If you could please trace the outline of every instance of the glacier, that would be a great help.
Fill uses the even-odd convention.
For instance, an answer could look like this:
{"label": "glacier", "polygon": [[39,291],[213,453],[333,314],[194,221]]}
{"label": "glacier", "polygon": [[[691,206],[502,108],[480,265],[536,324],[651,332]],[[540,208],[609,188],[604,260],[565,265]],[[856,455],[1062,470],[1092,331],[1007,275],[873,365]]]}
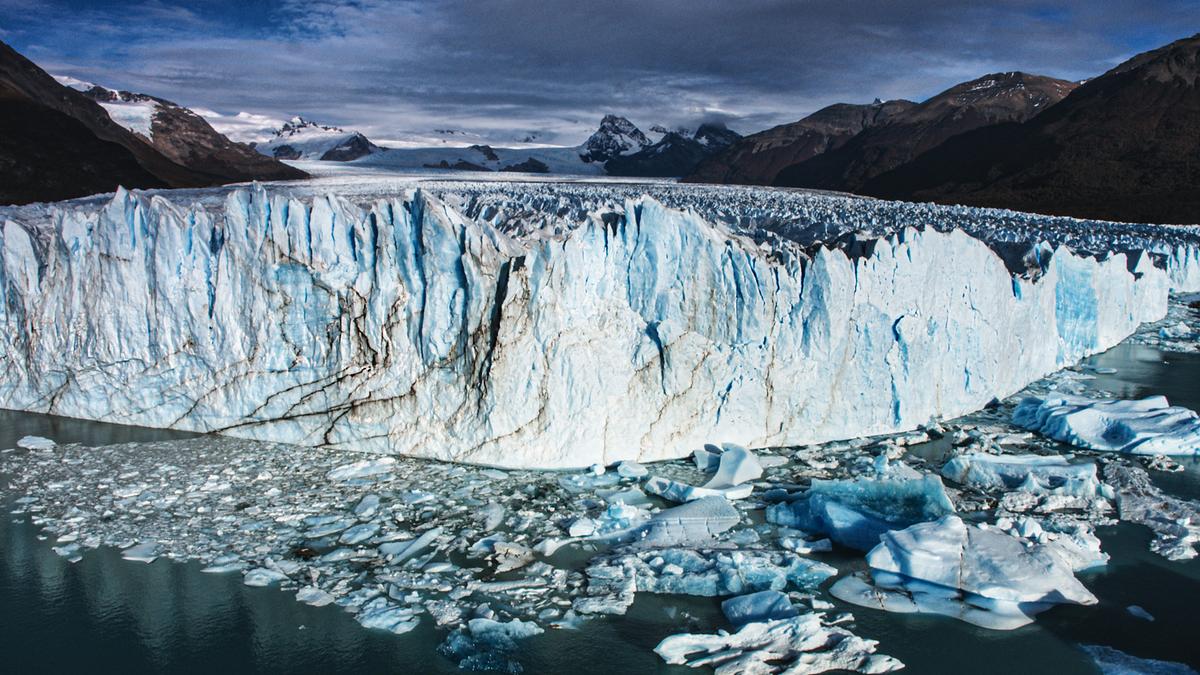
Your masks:
{"label": "glacier", "polygon": [[265,185],[206,191],[118,192],[110,198],[0,209],[0,407],[127,424],[506,467],[568,468],[683,457],[713,438],[751,447],[795,445],[907,430],[975,410],[1039,377],[1118,343],[1141,323],[1165,316],[1169,292],[1200,285],[1196,232],[1110,223],[1093,231],[1016,214],[761,190],[618,185],[417,183],[364,187],[318,181],[308,190]]}

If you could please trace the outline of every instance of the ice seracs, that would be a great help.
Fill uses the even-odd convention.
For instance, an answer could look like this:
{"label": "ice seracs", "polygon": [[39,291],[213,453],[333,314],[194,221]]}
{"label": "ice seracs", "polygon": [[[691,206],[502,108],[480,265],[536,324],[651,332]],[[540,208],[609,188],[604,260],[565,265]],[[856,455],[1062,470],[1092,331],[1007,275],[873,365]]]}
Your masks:
{"label": "ice seracs", "polygon": [[855,604],[898,612],[920,612],[946,615],[986,628],[1009,630],[1032,622],[1034,615],[1058,603],[1095,604],[1098,600],[1074,576],[1072,568],[1062,557],[1037,544],[1030,544],[1014,536],[990,527],[965,524],[958,516],[950,515],[933,522],[919,523],[904,530],[885,533],[880,542],[867,556],[872,584],[857,576],[842,577],[829,591],[836,597]]}
{"label": "ice seracs", "polygon": [[1041,399],[1032,397],[1024,399],[1013,413],[1013,423],[1034,430],[1060,441],[1090,449],[1141,455],[1200,455],[1200,417],[1192,410],[1170,405],[1164,396],[1152,396],[1139,400],[1107,400],[1067,395],[1054,395]]}
{"label": "ice seracs", "polygon": [[1036,273],[1010,271],[1000,243],[1025,251],[1037,236],[1098,246],[1094,235],[1027,216],[740,189],[637,186],[379,183],[349,181],[323,188],[252,187],[185,195],[116,193],[110,200],[0,210],[0,285],[7,300],[0,313],[0,406],[123,423],[508,467],[570,468],[680,457],[714,437],[746,447],[779,447],[899,431],[966,413],[1120,340],[1142,322],[1162,317],[1173,281],[1137,247],[1188,245],[1183,233],[1097,225],[1123,252],[1096,258],[1054,245],[1037,258]]}

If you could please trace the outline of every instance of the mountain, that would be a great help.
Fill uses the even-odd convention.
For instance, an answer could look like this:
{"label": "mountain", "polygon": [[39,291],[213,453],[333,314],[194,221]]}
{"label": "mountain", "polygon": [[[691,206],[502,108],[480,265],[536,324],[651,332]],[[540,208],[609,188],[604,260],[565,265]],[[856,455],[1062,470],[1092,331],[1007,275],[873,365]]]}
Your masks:
{"label": "mountain", "polygon": [[894,116],[916,105],[909,101],[900,100],[881,102],[877,100],[873,105],[835,104],[822,109],[799,121],[775,127],[743,138],[725,150],[702,161],[691,174],[684,178],[684,182],[771,185],[780,170],[809,159],[819,154],[838,147],[868,127],[885,123]]}
{"label": "mountain", "polygon": [[269,141],[255,146],[260,153],[279,159],[295,160],[299,159],[329,161],[351,161],[383,150],[357,131],[347,131],[337,127],[324,126],[300,117],[294,117],[275,132],[274,137]]}
{"label": "mountain", "polygon": [[879,196],[999,207],[1061,215],[1145,222],[1190,223],[1200,222],[1200,34],[1137,56],[1078,87],[1061,102],[1028,122],[978,130],[954,139],[914,161],[868,183],[865,192]]}
{"label": "mountain", "polygon": [[578,149],[579,156],[585,162],[598,162],[603,163],[615,158],[635,153],[650,146],[651,142],[642,131],[626,118],[609,114],[602,119],[599,128]]}
{"label": "mountain", "polygon": [[731,146],[742,137],[722,125],[702,124],[691,137],[675,131],[666,132],[659,141],[633,153],[614,157],[605,162],[605,170],[609,175],[657,177],[676,177],[690,174],[702,160]]}
{"label": "mountain", "polygon": [[40,68],[0,41],[0,149],[0,203],[60,200],[115,190],[118,185],[141,188],[210,186],[246,179],[231,175],[233,167],[221,164],[206,170],[185,166],[167,157],[146,139],[114,121],[101,105],[82,93],[62,85]]}
{"label": "mountain", "polygon": [[57,81],[84,94],[101,105],[113,120],[140,136],[170,160],[193,170],[226,178],[228,182],[255,180],[276,180],[301,178],[306,175],[299,170],[263,156],[247,144],[235,143],[214,129],[204,118],[187,108],[159,97],[113,89],[64,77],[55,77]]}
{"label": "mountain", "polygon": [[856,192],[869,180],[901,165],[938,146],[951,137],[982,127],[1008,122],[1023,122],[1056,104],[1078,85],[1072,82],[1018,72],[1007,72],[987,75],[955,86],[919,104],[899,112],[884,123],[868,127],[836,149],[822,153],[780,171],[773,184],[782,186],[815,188]]}

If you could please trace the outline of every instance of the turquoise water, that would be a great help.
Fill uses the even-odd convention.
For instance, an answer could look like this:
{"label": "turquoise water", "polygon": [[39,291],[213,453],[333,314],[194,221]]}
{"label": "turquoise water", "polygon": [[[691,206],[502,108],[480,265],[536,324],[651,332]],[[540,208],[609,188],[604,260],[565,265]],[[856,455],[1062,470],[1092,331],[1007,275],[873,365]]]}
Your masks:
{"label": "turquoise water", "polygon": [[[340,672],[461,673],[435,650],[445,636],[426,620],[414,632],[399,636],[364,629],[338,607],[315,608],[296,602],[290,592],[243,586],[240,575],[202,575],[199,565],[159,560],[149,565],[125,561],[114,550],[91,551],[73,566],[55,554],[24,515],[0,518],[0,647],[9,673],[110,672],[336,673]],[[942,617],[897,615],[834,603],[856,616],[855,633],[880,641],[880,651],[906,662],[910,673],[1094,673],[1098,671],[1076,646],[1081,643],[1109,645],[1136,656],[1185,662],[1200,670],[1200,649],[1195,638],[1195,607],[1200,604],[1200,560],[1174,564],[1148,552],[1149,531],[1139,526],[1121,525],[1097,530],[1113,560],[1107,568],[1081,577],[1102,602],[1096,607],[1062,606],[1039,616],[1035,624],[1010,632],[988,631]],[[665,636],[685,630],[710,631],[723,626],[717,599],[641,595],[626,617],[591,621],[581,630],[549,631],[524,643],[520,659],[529,673],[696,673],[693,669],[668,667],[650,650]],[[1167,353],[1127,343],[1089,361],[1092,365],[1119,370],[1096,378],[1095,387],[1127,397],[1164,393],[1174,403],[1200,410],[1200,355]],[[188,437],[184,434],[0,411],[0,447],[12,447],[20,436],[32,434],[91,445]],[[1200,498],[1200,471],[1193,462],[1183,474],[1155,474],[1158,484],[1172,493]],[[832,554],[824,558],[846,571],[862,566],[862,557]],[[1157,618],[1153,623],[1133,617],[1125,607],[1137,603]]]}

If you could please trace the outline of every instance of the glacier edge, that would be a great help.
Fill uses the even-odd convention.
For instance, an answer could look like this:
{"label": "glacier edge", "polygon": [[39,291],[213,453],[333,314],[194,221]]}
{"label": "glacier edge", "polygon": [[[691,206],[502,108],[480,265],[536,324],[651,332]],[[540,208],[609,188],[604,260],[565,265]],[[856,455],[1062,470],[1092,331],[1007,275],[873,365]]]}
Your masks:
{"label": "glacier edge", "polygon": [[626,200],[619,219],[592,214],[563,232],[516,234],[419,189],[358,203],[332,194],[305,198],[257,187],[229,192],[220,206],[181,206],[164,197],[118,192],[107,205],[54,207],[44,225],[6,218],[0,232],[0,365],[0,406],[97,420],[511,467],[563,468],[679,457],[711,439],[755,447],[801,444],[911,429],[936,417],[964,415],[1063,366],[1114,345],[1143,323],[1164,317],[1170,289],[1200,283],[1195,249],[1180,248],[1161,270],[1146,253],[1117,253],[1102,260],[1055,248],[1037,280],[1014,276],[988,245],[958,230],[906,229],[876,240],[870,255],[852,258],[838,248],[765,247],[690,210],[674,210],[649,197]]}

